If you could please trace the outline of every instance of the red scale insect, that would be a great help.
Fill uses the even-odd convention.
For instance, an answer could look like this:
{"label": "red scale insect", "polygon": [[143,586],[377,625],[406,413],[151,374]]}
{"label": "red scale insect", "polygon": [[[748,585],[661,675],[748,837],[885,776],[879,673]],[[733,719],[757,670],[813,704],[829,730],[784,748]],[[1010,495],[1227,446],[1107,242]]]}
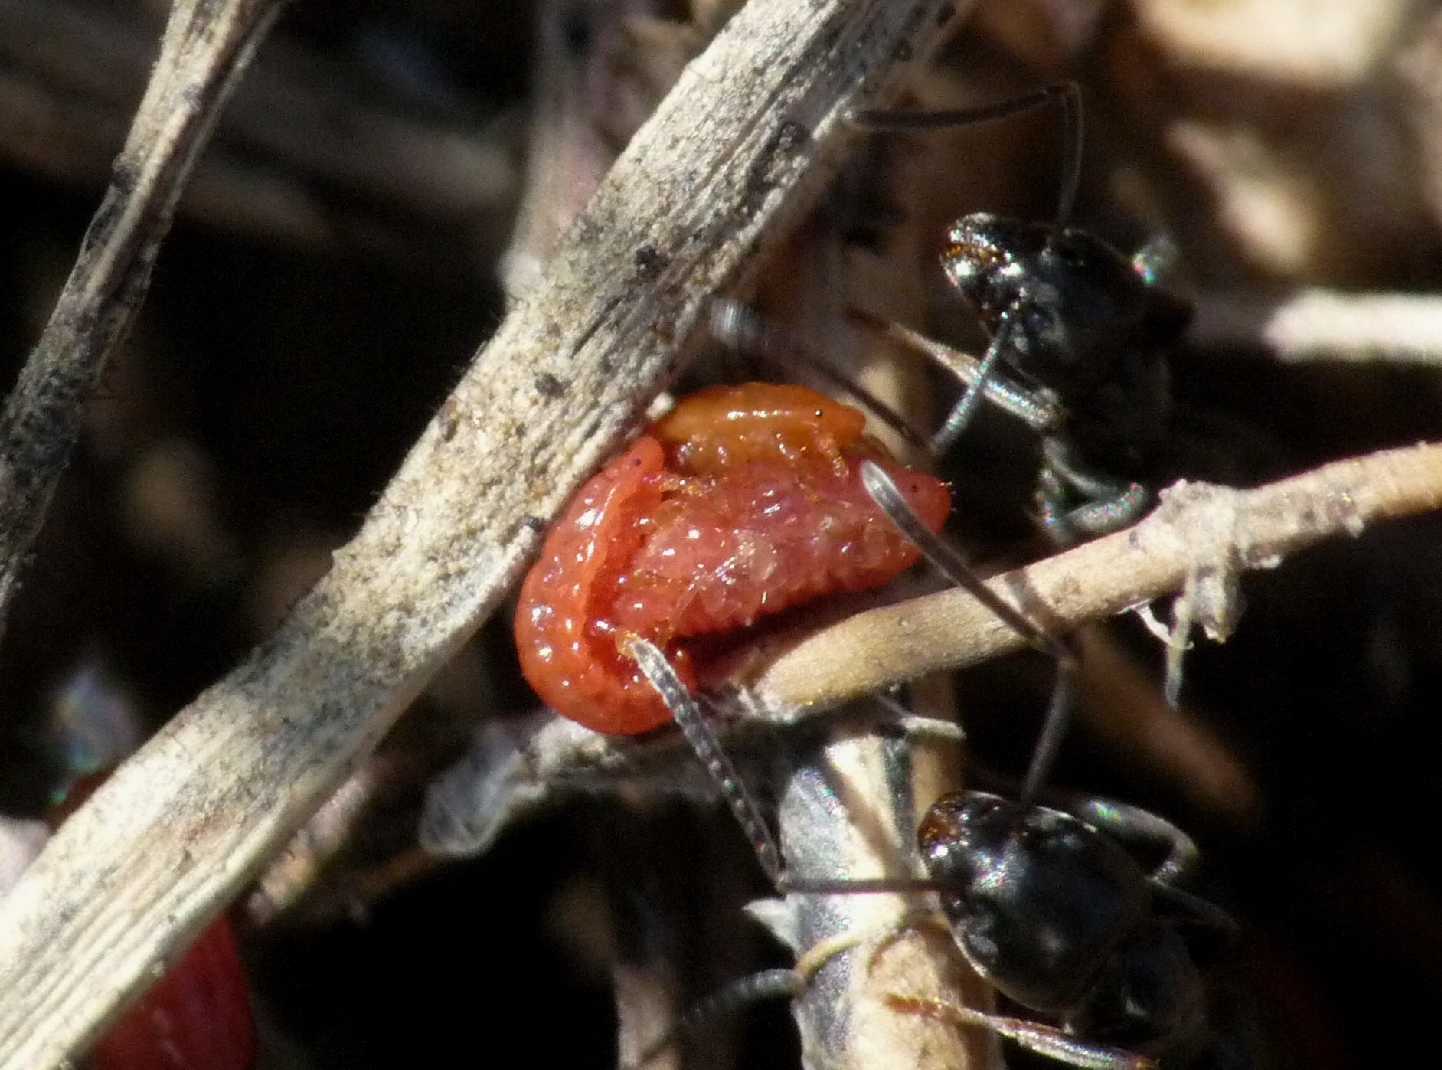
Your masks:
{"label": "red scale insect", "polygon": [[211,924],[188,951],[98,1043],[91,1057],[92,1070],[250,1070],[256,1059],[256,1042],[248,984],[233,929],[224,916]]}
{"label": "red scale insect", "polygon": [[542,699],[566,717],[602,733],[638,734],[666,724],[671,715],[632,661],[617,648],[627,634],[646,638],[664,650],[687,686],[696,686],[695,656],[687,641],[744,629],[764,617],[833,593],[880,588],[916,561],[918,553],[887,521],[860,483],[859,461],[870,458],[886,468],[928,527],[939,531],[951,507],[947,486],[930,476],[905,469],[864,433],[864,414],[801,386],[750,383],[709,389],[688,397],[582,487],[550,534],[521,591],[514,630],[523,674]]}
{"label": "red scale insect", "polygon": [[[226,915],[215,919],[134,1006],[102,1034],[85,1064],[91,1070],[251,1070],[257,1059],[257,1043],[249,981],[232,923]],[[49,819],[56,829],[106,780],[108,769],[74,782]]]}

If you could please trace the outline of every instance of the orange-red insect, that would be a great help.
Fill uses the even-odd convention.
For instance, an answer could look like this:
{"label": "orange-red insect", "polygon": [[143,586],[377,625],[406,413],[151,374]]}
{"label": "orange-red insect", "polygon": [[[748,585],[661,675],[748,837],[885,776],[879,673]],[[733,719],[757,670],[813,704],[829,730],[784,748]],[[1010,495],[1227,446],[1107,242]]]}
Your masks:
{"label": "orange-red insect", "polygon": [[255,1064],[256,1044],[248,984],[231,924],[223,917],[212,923],[186,953],[97,1044],[91,1058],[95,1070],[247,1070]]}
{"label": "orange-red insect", "polygon": [[563,715],[597,731],[634,735],[667,723],[671,714],[617,643],[628,634],[644,637],[665,651],[687,686],[695,686],[695,657],[687,641],[746,628],[760,618],[829,594],[878,588],[915,562],[919,553],[886,521],[861,484],[857,464],[866,457],[883,464],[928,526],[939,531],[950,509],[949,492],[940,480],[903,468],[865,434],[863,413],[800,386],[750,383],[706,390],[685,399],[582,487],[552,531],[522,589],[514,629],[523,673],[542,699]]}
{"label": "orange-red insect", "polygon": [[[256,1061],[257,1044],[249,980],[231,921],[223,915],[212,922],[178,960],[96,1043],[86,1064],[93,1070],[251,1070]],[[49,816],[56,829],[109,776],[109,769],[86,776],[70,785],[63,800]],[[96,708],[76,715],[98,731]]]}

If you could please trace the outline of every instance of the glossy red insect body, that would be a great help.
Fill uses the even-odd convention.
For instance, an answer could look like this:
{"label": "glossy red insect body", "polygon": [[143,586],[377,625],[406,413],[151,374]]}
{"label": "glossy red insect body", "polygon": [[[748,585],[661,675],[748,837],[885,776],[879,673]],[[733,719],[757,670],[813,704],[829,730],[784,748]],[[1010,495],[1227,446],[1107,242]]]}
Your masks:
{"label": "glossy red insect body", "polygon": [[248,983],[230,921],[222,916],[209,927],[174,966],[97,1043],[90,1061],[95,1070],[248,1070],[255,1064],[256,1044]]}
{"label": "glossy red insect body", "polygon": [[918,553],[883,516],[860,482],[859,461],[869,458],[885,466],[928,526],[939,531],[950,509],[949,493],[941,481],[901,467],[865,434],[863,414],[804,387],[759,383],[708,389],[684,400],[581,488],[552,531],[522,588],[514,629],[523,673],[541,698],[563,715],[597,731],[636,735],[668,722],[670,713],[617,643],[629,634],[646,638],[665,651],[682,679],[694,687],[696,665],[687,641],[746,628],[758,619],[835,592],[853,592],[882,586],[916,561]]}

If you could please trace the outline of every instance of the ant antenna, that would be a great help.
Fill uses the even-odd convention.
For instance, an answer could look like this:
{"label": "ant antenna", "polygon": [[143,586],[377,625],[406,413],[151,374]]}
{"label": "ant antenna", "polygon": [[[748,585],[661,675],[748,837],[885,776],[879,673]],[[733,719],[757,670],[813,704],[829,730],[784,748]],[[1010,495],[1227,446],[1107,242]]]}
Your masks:
{"label": "ant antenna", "polygon": [[620,641],[621,652],[633,659],[669,710],[695,755],[712,778],[752,845],[763,871],[778,891],[785,892],[787,883],[778,846],[763,818],[759,807],[702,712],[698,703],[678,676],[663,652],[649,640],[629,634]]}
{"label": "ant antenna", "polygon": [[[921,130],[992,121],[1057,102],[1062,110],[1061,137],[1062,171],[1055,222],[1057,229],[1065,226],[1071,217],[1079,187],[1083,148],[1084,126],[1079,85],[1073,81],[1050,85],[1037,91],[987,105],[963,109],[928,111],[865,111],[854,114],[853,123],[876,130]],[[976,377],[931,440],[930,447],[935,455],[944,452],[955,443],[978,409],[999,364],[1011,346],[1011,338],[1021,309],[1018,302],[1000,311],[990,344],[976,372]]]}
{"label": "ant antenna", "polygon": [[1056,215],[1056,225],[1065,225],[1070,219],[1079,187],[1083,149],[1084,127],[1080,88],[1076,81],[1068,81],[1047,86],[1033,92],[985,105],[967,108],[923,111],[884,110],[864,110],[851,113],[850,122],[863,128],[878,131],[901,131],[934,129],[983,123],[1004,118],[1056,102],[1062,108],[1062,178]]}
{"label": "ant antenna", "polygon": [[968,425],[977,410],[989,384],[995,381],[995,370],[1009,346],[1015,318],[1015,306],[1004,309],[999,315],[998,326],[976,371],[976,380],[964,393],[961,399],[952,409],[941,426],[932,437],[929,448],[939,457],[952,447]]}
{"label": "ant antenna", "polygon": [[895,526],[946,578],[969,593],[1037,650],[1052,657],[1057,665],[1057,680],[1043,729],[1022,786],[1020,801],[1027,806],[1034,801],[1049,773],[1070,722],[1075,696],[1075,677],[1080,656],[1068,642],[1052,635],[1031,621],[1025,614],[993,592],[958,551],[930,531],[915,513],[888,474],[874,462],[864,461],[861,466],[861,478],[867,492]]}

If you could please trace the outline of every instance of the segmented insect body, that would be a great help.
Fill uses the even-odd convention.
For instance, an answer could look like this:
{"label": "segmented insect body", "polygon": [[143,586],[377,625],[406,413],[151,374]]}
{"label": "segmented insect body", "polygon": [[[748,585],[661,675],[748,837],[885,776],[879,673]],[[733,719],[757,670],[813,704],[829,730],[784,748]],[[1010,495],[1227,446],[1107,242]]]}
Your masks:
{"label": "segmented insect body", "polygon": [[552,531],[522,589],[514,628],[523,673],[541,698],[563,715],[598,731],[636,735],[668,722],[670,714],[651,686],[617,646],[629,633],[659,645],[689,687],[696,683],[695,653],[687,641],[746,628],[758,619],[835,592],[861,591],[882,586],[916,561],[919,553],[884,520],[859,480],[858,464],[867,457],[886,467],[927,526],[939,531],[951,506],[946,486],[930,476],[903,468],[865,434],[862,413],[800,386],[750,383],[705,390],[682,401],[673,412],[647,429],[624,453],[583,486]]}

